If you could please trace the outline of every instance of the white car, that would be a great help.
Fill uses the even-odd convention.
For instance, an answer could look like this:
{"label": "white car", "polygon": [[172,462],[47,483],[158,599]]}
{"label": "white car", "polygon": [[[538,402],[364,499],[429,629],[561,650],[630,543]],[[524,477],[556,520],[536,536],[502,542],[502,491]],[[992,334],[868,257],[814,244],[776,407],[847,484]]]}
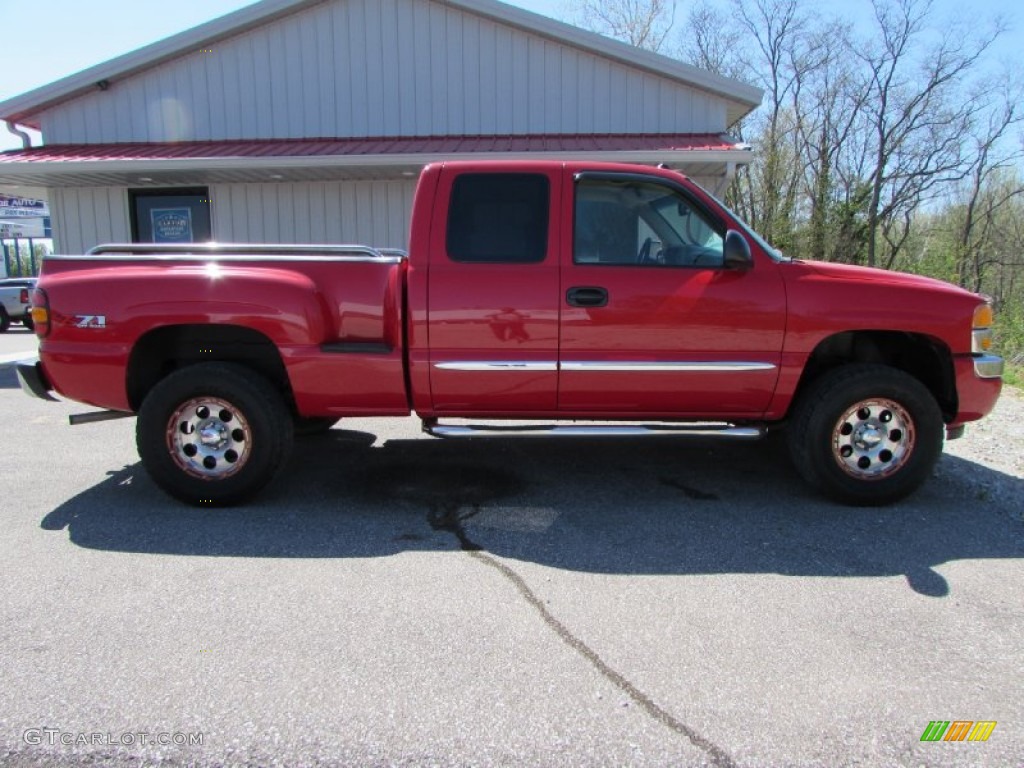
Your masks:
{"label": "white car", "polygon": [[0,333],[5,332],[9,329],[11,322],[20,322],[30,330],[34,329],[31,314],[31,295],[37,281],[36,278],[30,277],[0,279]]}

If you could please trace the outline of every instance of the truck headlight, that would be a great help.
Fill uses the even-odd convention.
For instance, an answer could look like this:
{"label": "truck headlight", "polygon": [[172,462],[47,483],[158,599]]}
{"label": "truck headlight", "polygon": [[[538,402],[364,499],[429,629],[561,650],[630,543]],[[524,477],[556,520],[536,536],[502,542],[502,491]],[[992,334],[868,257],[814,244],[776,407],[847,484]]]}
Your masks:
{"label": "truck headlight", "polygon": [[976,354],[984,354],[989,352],[993,345],[993,334],[992,327],[994,320],[994,314],[990,303],[985,303],[980,305],[975,309],[972,324],[972,352]]}

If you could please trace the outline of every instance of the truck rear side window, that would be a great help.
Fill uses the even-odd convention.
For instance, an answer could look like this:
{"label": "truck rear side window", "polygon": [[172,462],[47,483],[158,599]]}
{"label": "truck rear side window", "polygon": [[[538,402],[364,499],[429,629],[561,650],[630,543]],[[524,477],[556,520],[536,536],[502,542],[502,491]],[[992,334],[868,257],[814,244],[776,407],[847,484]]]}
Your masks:
{"label": "truck rear side window", "polygon": [[483,173],[477,174],[469,173],[457,176],[453,185],[447,228],[447,251],[452,260],[460,262],[493,263],[531,263],[544,261],[547,251],[550,186],[547,176],[535,174]]}

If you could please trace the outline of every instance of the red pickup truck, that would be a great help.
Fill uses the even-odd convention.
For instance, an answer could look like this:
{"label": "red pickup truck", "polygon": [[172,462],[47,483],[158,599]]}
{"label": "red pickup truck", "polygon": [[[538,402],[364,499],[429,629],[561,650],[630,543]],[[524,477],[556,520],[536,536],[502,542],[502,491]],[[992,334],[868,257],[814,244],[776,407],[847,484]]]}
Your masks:
{"label": "red pickup truck", "polygon": [[[606,435],[695,435],[752,440],[783,426],[798,471],[821,492],[848,504],[884,504],[906,496],[927,479],[947,437],[990,412],[1000,392],[1003,361],[990,353],[992,310],[985,298],[939,281],[886,271],[788,259],[772,248],[718,201],[678,172],[644,166],[549,162],[458,162],[430,165],[422,173],[415,196],[408,254],[359,246],[149,245],[100,246],[88,255],[48,257],[32,304],[41,360],[18,366],[22,387],[35,396],[59,395],[121,414],[137,414],[137,447],[148,473],[169,494],[192,504],[235,504],[260,490],[285,465],[295,434],[328,428],[342,417],[419,415],[427,432],[440,437]],[[529,423],[525,426],[451,423],[451,419]]]}

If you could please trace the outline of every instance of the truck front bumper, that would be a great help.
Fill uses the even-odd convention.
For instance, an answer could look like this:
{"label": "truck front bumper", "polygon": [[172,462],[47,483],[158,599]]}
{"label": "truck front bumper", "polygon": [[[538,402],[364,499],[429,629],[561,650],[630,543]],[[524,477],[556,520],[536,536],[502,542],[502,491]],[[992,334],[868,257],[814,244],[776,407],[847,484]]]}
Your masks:
{"label": "truck front bumper", "polygon": [[56,401],[54,397],[49,394],[52,389],[39,360],[25,360],[15,364],[16,372],[21,389],[25,394],[45,400]]}
{"label": "truck front bumper", "polygon": [[952,438],[962,433],[962,424],[983,418],[991,412],[1001,392],[1004,363],[1003,358],[993,355],[962,355],[954,358],[958,411],[952,421],[947,424],[947,435]]}
{"label": "truck front bumper", "polygon": [[1004,362],[1003,358],[993,355],[979,355],[973,358],[975,375],[979,378],[987,379],[996,378],[1001,378],[1004,370]]}

